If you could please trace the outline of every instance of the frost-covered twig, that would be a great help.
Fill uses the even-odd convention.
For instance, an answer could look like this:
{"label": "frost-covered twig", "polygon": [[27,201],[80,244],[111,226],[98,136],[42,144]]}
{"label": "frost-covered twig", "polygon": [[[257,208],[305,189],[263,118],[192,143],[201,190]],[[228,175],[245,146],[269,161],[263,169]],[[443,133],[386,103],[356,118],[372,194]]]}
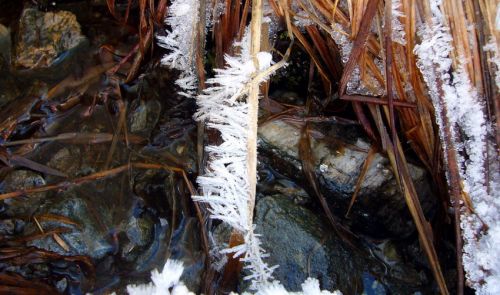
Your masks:
{"label": "frost-covered twig", "polygon": [[[500,290],[500,251],[499,243],[500,233],[500,198],[498,190],[493,189],[489,193],[487,189],[488,184],[494,185],[498,180],[498,173],[488,176],[485,171],[486,158],[488,129],[484,107],[478,94],[473,87],[463,65],[459,62],[457,68],[452,68],[451,52],[453,48],[451,35],[440,10],[441,0],[431,0],[432,20],[420,28],[422,43],[415,47],[415,52],[418,57],[418,66],[422,73],[429,89],[433,104],[436,110],[436,117],[440,131],[445,158],[448,168],[448,178],[451,191],[460,191],[460,186],[463,186],[463,191],[470,196],[474,212],[462,210],[461,226],[463,230],[463,237],[465,242],[463,260],[469,283],[477,290],[478,294],[498,294]],[[459,180],[453,181],[454,177],[453,168],[459,173]],[[482,220],[489,227],[489,231],[484,231]],[[455,206],[460,206],[455,199]]]}
{"label": "frost-covered twig", "polygon": [[[195,116],[198,120],[203,120],[207,122],[207,127],[220,131],[223,143],[217,146],[209,146],[205,148],[210,156],[205,175],[198,178],[198,182],[203,191],[203,196],[194,196],[194,200],[209,203],[212,217],[224,221],[244,236],[244,244],[225,250],[238,256],[244,255],[242,259],[251,273],[246,279],[251,279],[254,287],[271,280],[273,267],[268,266],[263,260],[266,255],[261,247],[257,234],[255,234],[249,207],[251,195],[251,184],[248,174],[248,143],[250,118],[247,100],[249,86],[256,72],[250,53],[250,42],[248,30],[242,41],[234,45],[240,48],[240,54],[234,57],[225,56],[227,67],[223,69],[215,69],[216,77],[207,80],[208,87],[197,99],[199,109]],[[270,66],[272,57],[269,53],[261,52],[256,55],[261,72]]]}
{"label": "frost-covered twig", "polygon": [[196,47],[195,41],[196,37],[197,24],[199,19],[199,0],[174,0],[169,8],[169,12],[165,22],[172,30],[166,30],[167,34],[164,36],[158,36],[158,44],[170,51],[162,58],[161,63],[170,67],[180,71],[180,76],[176,83],[182,90],[180,94],[191,98],[196,93],[197,87],[197,78],[195,73],[194,58]]}

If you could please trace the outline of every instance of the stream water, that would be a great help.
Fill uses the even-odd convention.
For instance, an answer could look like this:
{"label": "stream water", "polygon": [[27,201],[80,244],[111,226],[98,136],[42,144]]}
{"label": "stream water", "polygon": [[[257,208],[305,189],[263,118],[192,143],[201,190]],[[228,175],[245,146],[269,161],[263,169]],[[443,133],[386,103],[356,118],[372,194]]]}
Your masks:
{"label": "stream water", "polygon": [[[134,58],[119,64],[138,45],[139,39],[134,27],[118,23],[109,12],[105,1],[0,1],[0,175],[0,194],[17,193],[4,198],[0,203],[0,286],[0,293],[31,294],[35,286],[49,293],[82,294],[88,292],[95,294],[122,293],[127,284],[148,281],[152,269],[162,267],[167,258],[182,260],[185,268],[182,279],[190,289],[200,292],[210,286],[217,291],[220,274],[207,278],[214,270],[206,264],[207,252],[203,247],[203,236],[186,180],[194,184],[197,173],[197,125],[192,118],[196,102],[176,94],[175,74],[158,64],[163,51],[155,46],[145,53],[137,77],[127,82],[127,74],[134,65]],[[265,123],[260,129],[259,178],[256,223],[271,265],[280,264],[274,275],[290,290],[298,290],[304,279],[310,276],[318,278],[324,289],[339,289],[345,294],[434,294],[436,289],[429,267],[419,246],[416,232],[386,158],[378,154],[349,218],[344,217],[357,177],[370,145],[358,126],[346,123],[330,122],[314,125],[313,155],[320,188],[338,219],[359,238],[356,248],[333,231],[310,185],[303,177],[297,147],[300,130],[295,123],[285,120]],[[435,216],[432,187],[423,168],[416,165],[412,169],[414,179],[418,182],[426,215]],[[454,285],[454,252],[450,236],[444,232],[439,247],[449,285]],[[216,222],[208,224],[210,246],[225,247],[231,230]],[[274,89],[272,99],[300,104],[300,94],[286,89]],[[237,290],[245,290],[248,284],[240,279]],[[117,8],[125,10],[127,1],[118,1]],[[45,189],[33,192],[38,186]]]}

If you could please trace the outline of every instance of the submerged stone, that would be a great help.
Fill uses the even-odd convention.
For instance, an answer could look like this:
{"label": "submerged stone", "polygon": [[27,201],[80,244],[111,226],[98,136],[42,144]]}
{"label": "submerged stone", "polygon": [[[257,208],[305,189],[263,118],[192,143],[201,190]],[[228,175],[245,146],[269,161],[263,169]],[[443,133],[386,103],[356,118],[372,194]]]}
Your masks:
{"label": "submerged stone", "polygon": [[[27,170],[14,170],[7,175],[0,184],[0,192],[3,193],[19,191],[41,186],[46,185],[46,181],[40,174]],[[6,207],[6,213],[11,216],[24,215],[29,215],[36,210],[39,204],[45,199],[46,193],[44,192],[40,192],[38,193],[30,194],[26,196],[20,196],[4,200]]]}
{"label": "submerged stone", "polygon": [[[346,243],[342,238],[335,234],[327,223],[312,211],[294,203],[290,196],[278,195],[264,197],[257,203],[255,220],[257,233],[261,235],[262,246],[270,256],[264,260],[271,265],[280,265],[273,273],[276,280],[280,281],[288,290],[296,291],[301,289],[301,285],[307,277],[313,277],[318,279],[322,288],[330,290],[339,290],[346,294],[411,294],[418,291],[428,291],[426,276],[417,271],[413,266],[409,265],[396,255],[387,257],[373,253],[373,245],[366,249],[356,249]],[[385,245],[387,249],[390,242]]]}
{"label": "submerged stone", "polygon": [[131,111],[128,117],[129,123],[129,128],[130,132],[149,138],[150,135],[157,123],[161,113],[162,107],[160,103],[156,100],[150,100],[146,101],[139,99],[137,99],[132,102]]}
{"label": "submerged stone", "polygon": [[88,40],[82,35],[79,23],[77,21],[75,15],[70,12],[65,11],[49,12],[42,12],[33,8],[27,8],[22,13],[19,23],[19,29],[17,35],[17,41],[15,47],[15,56],[13,59],[13,63],[16,69],[29,76],[44,77],[48,79],[58,79],[66,76],[69,70],[74,64],[72,59],[80,49],[88,47]]}

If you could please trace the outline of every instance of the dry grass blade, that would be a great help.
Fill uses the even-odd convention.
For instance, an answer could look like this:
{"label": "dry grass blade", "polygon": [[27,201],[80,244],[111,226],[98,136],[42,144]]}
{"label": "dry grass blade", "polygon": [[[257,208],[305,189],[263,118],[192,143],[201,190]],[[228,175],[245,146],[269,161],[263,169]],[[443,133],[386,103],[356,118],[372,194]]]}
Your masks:
{"label": "dry grass blade", "polygon": [[10,155],[8,159],[8,163],[13,166],[19,166],[28,168],[32,170],[40,172],[46,174],[62,177],[67,177],[67,174],[66,174],[62,172],[44,165],[38,163],[23,157],[15,155]]}
{"label": "dry grass blade", "polygon": [[157,6],[155,16],[155,21],[158,25],[159,24],[163,22],[167,12],[167,4],[168,4],[167,0],[160,0]]}
{"label": "dry grass blade", "polygon": [[82,177],[54,184],[42,186],[0,194],[0,200],[3,200],[30,194],[68,188],[74,185],[80,185],[89,182],[107,178],[107,177],[111,177],[128,170],[132,168],[145,169],[162,169],[182,174],[184,180],[190,189],[191,192],[195,193],[194,189],[183,169],[160,164],[138,163],[130,163],[118,167],[103,171],[98,172]]}
{"label": "dry grass blade", "polygon": [[[259,97],[260,90],[259,85],[259,80],[253,79],[250,83],[250,87],[247,98],[248,108],[248,116],[249,120],[248,127],[247,152],[247,161],[249,193],[248,216],[248,220],[249,224],[253,224],[253,214],[255,203],[257,180],[257,137],[258,119]],[[259,62],[257,55],[261,50],[262,22],[263,13],[262,9],[263,4],[262,0],[252,0],[252,6],[250,32],[251,36],[250,45],[250,52],[255,69],[260,69]]]}
{"label": "dry grass blade", "polygon": [[[340,97],[341,99],[349,101],[362,102],[373,104],[384,105],[388,105],[389,103],[388,101],[377,97],[368,96],[360,95],[344,95]],[[410,102],[398,101],[393,101],[393,105],[396,107],[407,108],[415,108],[418,106],[415,104]]]}
{"label": "dry grass blade", "polygon": [[30,279],[26,279],[20,275],[13,273],[0,273],[0,283],[1,281],[0,290],[0,294],[23,295],[46,295],[55,294],[59,293],[57,289],[49,285],[39,281]]}
{"label": "dry grass blade", "polygon": [[351,198],[351,200],[345,215],[346,218],[348,218],[350,212],[360,190],[365,177],[366,173],[370,167],[372,161],[375,154],[375,149],[372,145],[369,150],[366,158],[364,162],[359,176],[355,186],[355,190]]}
{"label": "dry grass blade", "polygon": [[[393,141],[393,146],[395,146],[395,139],[397,135],[396,131],[395,120],[394,104],[393,83],[392,64],[393,66],[393,55],[392,32],[392,0],[385,0],[385,14],[384,30],[385,60],[385,65],[386,93],[388,102],[390,127],[391,133],[391,137]],[[398,162],[398,158],[396,155],[396,162]]]}
{"label": "dry grass blade", "polygon": [[92,262],[90,258],[86,256],[66,256],[45,250],[33,247],[29,247],[17,248],[11,247],[13,248],[0,248],[0,262],[4,263],[8,263],[12,265],[21,265],[34,264],[55,261],[53,260],[58,260],[75,263],[81,266],[84,272],[93,275],[94,273],[94,267]]}
{"label": "dry grass blade", "polygon": [[[353,44],[353,48],[348,60],[344,68],[344,72],[340,81],[339,92],[340,96],[344,95],[347,88],[347,84],[361,56],[365,49],[365,45],[368,39],[372,21],[376,13],[379,0],[369,0],[365,10],[363,17],[361,19],[360,29],[357,34]],[[355,31],[354,27],[352,31]]]}
{"label": "dry grass blade", "polygon": [[[236,289],[239,278],[241,272],[243,267],[243,263],[239,259],[235,259],[233,254],[229,253],[228,252],[227,257],[228,261],[224,268],[220,284],[218,290],[220,292],[230,292]],[[229,248],[237,246],[243,244],[244,240],[242,236],[238,232],[234,231],[231,234],[229,241]]]}
{"label": "dry grass blade", "polygon": [[[115,151],[117,144],[120,139],[120,134],[123,130],[124,135],[126,132],[126,103],[125,103],[121,100],[117,101],[119,112],[119,117],[117,125],[115,128],[115,132],[113,135],[111,142],[110,148],[105,162],[103,166],[104,170],[108,168],[112,160],[113,155]],[[126,139],[128,138],[124,136],[125,140]]]}
{"label": "dry grass blade", "polygon": [[375,142],[380,142],[379,138],[377,136],[371,125],[371,123],[368,118],[364,113],[362,104],[359,102],[355,102],[355,100],[352,104],[355,113],[358,120],[361,124],[367,135]]}
{"label": "dry grass blade", "polygon": [[76,77],[72,76],[68,77],[50,89],[47,94],[47,99],[53,99],[60,95],[73,89],[79,89],[83,88],[85,89],[89,87],[89,85],[98,82],[103,74],[114,66],[115,66],[115,62],[110,62],[103,64],[97,65],[86,69],[81,77]]}
{"label": "dry grass blade", "polygon": [[405,198],[409,210],[417,228],[420,239],[421,245],[427,257],[435,278],[439,287],[441,294],[449,294],[446,285],[437,254],[433,244],[433,238],[432,230],[424,215],[412,180],[408,168],[403,150],[397,136],[392,141],[383,124],[381,112],[378,109],[378,107],[370,105],[370,110],[373,117],[377,119],[377,126],[383,142],[397,181]]}
{"label": "dry grass blade", "polygon": [[301,131],[301,136],[299,142],[299,155],[302,165],[302,169],[305,177],[312,188],[314,193],[317,197],[327,218],[336,234],[344,241],[354,249],[359,250],[358,241],[358,237],[351,232],[336,220],[327,203],[325,198],[321,192],[315,172],[313,155],[311,148],[310,138],[308,129],[307,122]]}
{"label": "dry grass blade", "polygon": [[26,236],[18,237],[12,240],[6,241],[6,244],[12,245],[12,244],[16,245],[21,244],[32,241],[41,239],[52,236],[52,235],[57,234],[67,233],[71,232],[71,229],[64,227],[58,227],[49,230],[38,233],[32,234]]}
{"label": "dry grass blade", "polygon": [[37,215],[37,220],[44,222],[45,221],[55,222],[64,223],[70,225],[78,227],[76,228],[81,228],[80,224],[64,216],[60,215],[52,214],[49,213],[45,214]]}
{"label": "dry grass blade", "polygon": [[[95,144],[107,142],[112,141],[114,135],[110,133],[82,133],[72,132],[70,133],[63,133],[53,137],[37,138],[26,139],[24,140],[11,141],[0,144],[0,146],[8,147],[27,144],[32,144],[48,142],[57,141],[61,141],[68,142],[74,144]],[[126,136],[120,136],[121,141],[127,139],[132,143],[143,143],[144,139],[139,136],[133,135]]]}
{"label": "dry grass blade", "polygon": [[52,236],[52,237],[57,244],[63,249],[65,250],[63,251],[69,252],[70,250],[70,248],[67,243],[63,240],[59,234],[55,233]]}

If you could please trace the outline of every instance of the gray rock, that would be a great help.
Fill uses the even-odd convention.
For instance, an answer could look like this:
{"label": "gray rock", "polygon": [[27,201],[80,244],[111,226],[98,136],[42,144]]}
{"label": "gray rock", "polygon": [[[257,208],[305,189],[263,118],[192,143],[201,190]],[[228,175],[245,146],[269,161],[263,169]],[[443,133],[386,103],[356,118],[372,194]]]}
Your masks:
{"label": "gray rock", "polygon": [[[17,191],[45,185],[46,183],[45,179],[40,174],[27,170],[13,170],[5,177],[0,185],[0,191],[4,193]],[[11,216],[20,215],[29,215],[36,210],[38,205],[44,200],[47,193],[41,192],[39,193],[30,194],[27,196],[23,196],[11,198],[4,201],[7,207],[6,213]]]}
{"label": "gray rock", "polygon": [[147,245],[151,240],[153,232],[153,228],[154,224],[152,220],[146,216],[142,217],[138,217],[132,216],[126,226],[126,234],[129,240],[131,241],[133,245],[142,247]]}
{"label": "gray rock", "polygon": [[23,231],[25,224],[24,220],[18,219],[2,219],[4,220],[0,220],[0,236],[11,236],[19,233]]}
{"label": "gray rock", "polygon": [[[311,141],[311,149],[314,157],[316,174],[319,180],[321,190],[338,216],[343,216],[346,212],[357,182],[362,167],[367,155],[370,145],[357,126],[330,123],[314,126],[312,134],[316,136]],[[394,236],[404,237],[409,235],[415,231],[415,226],[407,208],[406,202],[403,195],[400,191],[388,159],[378,152],[373,158],[349,217],[353,226],[364,233],[379,238]],[[283,174],[305,184],[299,155],[298,145],[300,137],[300,129],[289,123],[279,120],[274,120],[259,126],[260,150],[264,161],[269,161],[271,166]],[[414,181],[425,213],[431,213],[435,200],[431,194],[430,186],[424,168],[409,164],[411,175]]]}
{"label": "gray rock", "polygon": [[393,294],[412,294],[413,292],[426,290],[427,278],[403,262],[389,242],[384,243],[381,251],[386,253],[375,253],[365,250],[356,250],[349,246],[338,237],[327,224],[313,212],[294,203],[292,199],[287,196],[277,195],[264,197],[257,203],[255,220],[257,233],[262,235],[261,239],[263,248],[271,255],[265,260],[271,265],[280,265],[272,274],[288,289],[294,291],[301,289],[300,285],[307,277],[313,277],[318,279],[322,288],[330,290],[340,289],[344,294]]}
{"label": "gray rock", "polygon": [[54,152],[54,154],[50,160],[48,161],[47,166],[59,171],[63,171],[67,175],[70,177],[75,177],[78,173],[82,163],[82,158],[80,148],[74,145],[68,145]]}
{"label": "gray rock", "polygon": [[[68,253],[52,238],[37,239],[29,243],[30,245],[58,253],[64,255],[85,255],[95,259],[99,259],[114,251],[114,247],[108,238],[108,232],[104,230],[107,223],[109,225],[107,215],[102,213],[96,216],[97,213],[92,211],[87,202],[83,199],[78,197],[75,189],[71,189],[48,201],[38,211],[39,214],[50,214],[65,217],[77,223],[80,226],[68,226],[67,224],[56,222],[43,222],[42,225],[45,230],[58,227],[69,227],[69,233],[59,234],[69,247]],[[34,226],[25,231],[35,231]]]}

